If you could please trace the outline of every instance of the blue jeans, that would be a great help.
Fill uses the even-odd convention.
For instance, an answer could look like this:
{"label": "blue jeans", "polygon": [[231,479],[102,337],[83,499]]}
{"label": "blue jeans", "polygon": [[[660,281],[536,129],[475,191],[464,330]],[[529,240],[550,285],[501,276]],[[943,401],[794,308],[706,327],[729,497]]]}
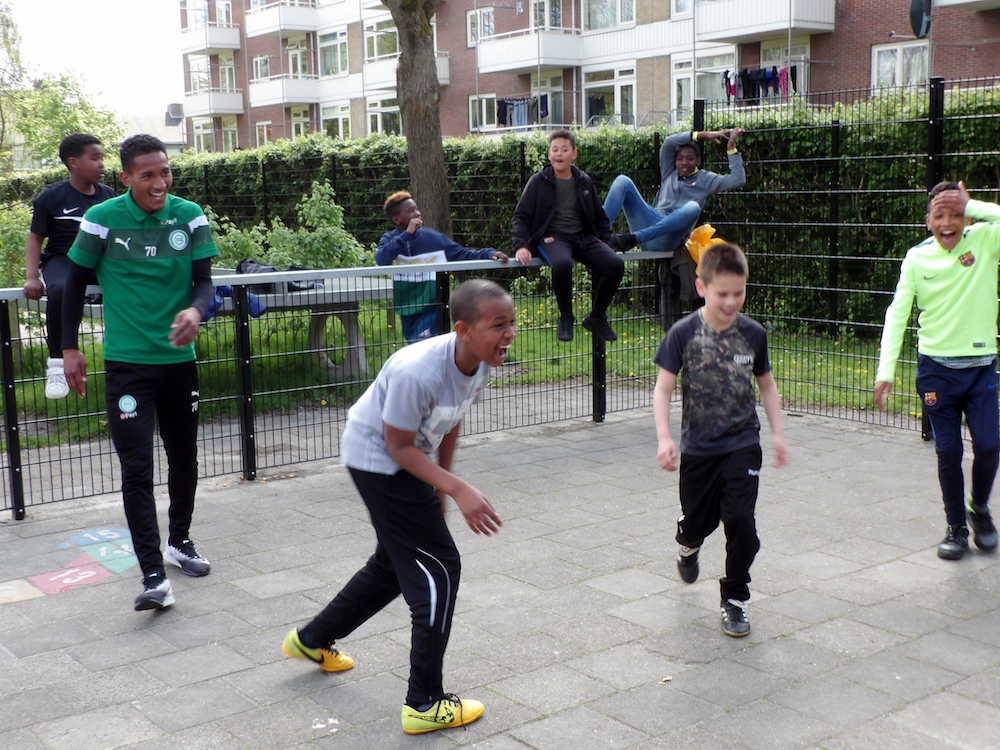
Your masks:
{"label": "blue jeans", "polygon": [[626,176],[620,174],[611,185],[604,203],[604,210],[609,220],[613,223],[623,208],[629,228],[636,236],[639,244],[643,249],[653,251],[673,251],[685,241],[695,226],[701,213],[701,207],[696,201],[689,201],[670,213],[664,214],[656,210],[644,201],[632,180]]}
{"label": "blue jeans", "polygon": [[438,332],[438,309],[433,305],[414,315],[400,315],[404,338],[407,343],[411,343],[436,336]]}

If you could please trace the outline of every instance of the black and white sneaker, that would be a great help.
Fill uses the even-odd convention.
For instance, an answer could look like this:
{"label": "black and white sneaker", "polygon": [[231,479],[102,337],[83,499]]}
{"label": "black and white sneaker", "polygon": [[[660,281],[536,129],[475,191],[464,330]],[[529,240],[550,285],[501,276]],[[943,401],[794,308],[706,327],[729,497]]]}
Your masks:
{"label": "black and white sneaker", "polygon": [[165,608],[174,604],[175,600],[169,579],[161,573],[152,573],[143,579],[144,591],[135,598],[135,610],[140,611]]}
{"label": "black and white sneaker", "polygon": [[949,560],[960,560],[968,549],[969,543],[968,544],[969,531],[966,526],[948,526],[946,529],[946,535],[939,544],[937,548],[937,557]]}
{"label": "black and white sneaker", "polygon": [[698,558],[700,547],[688,547],[682,545],[679,550],[676,562],[679,575],[684,582],[690,584],[695,582],[699,576],[700,568]]}
{"label": "black and white sneaker", "polygon": [[725,634],[732,637],[743,637],[749,634],[750,630],[750,625],[747,619],[745,611],[746,607],[746,602],[740,601],[733,599],[722,600],[721,607],[722,627]]}
{"label": "black and white sneaker", "polygon": [[210,562],[198,553],[190,539],[185,539],[176,545],[168,544],[164,553],[164,560],[179,567],[186,575],[199,577],[209,575],[211,568]]}

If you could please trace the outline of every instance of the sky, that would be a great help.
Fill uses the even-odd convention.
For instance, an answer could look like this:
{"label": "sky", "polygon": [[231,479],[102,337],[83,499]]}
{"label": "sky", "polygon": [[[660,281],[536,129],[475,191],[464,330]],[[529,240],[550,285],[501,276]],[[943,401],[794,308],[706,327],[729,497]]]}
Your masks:
{"label": "sky", "polygon": [[56,75],[65,71],[75,73],[84,83],[84,88],[93,103],[120,114],[163,114],[170,102],[183,102],[184,86],[180,50],[180,3],[176,0],[10,0],[14,18],[21,36],[21,60],[35,76],[46,74]]}

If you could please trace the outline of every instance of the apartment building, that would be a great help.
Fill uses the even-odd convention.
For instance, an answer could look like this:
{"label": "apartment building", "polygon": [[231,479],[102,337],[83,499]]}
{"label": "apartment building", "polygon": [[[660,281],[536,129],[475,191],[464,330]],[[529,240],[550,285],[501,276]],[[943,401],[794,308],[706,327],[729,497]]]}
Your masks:
{"label": "apartment building", "polygon": [[[1000,63],[1000,0],[936,0],[930,39],[914,39],[909,24],[909,0],[450,0],[444,0],[433,23],[443,134],[457,136],[608,123],[636,126],[687,118],[694,97],[743,106],[750,97],[728,82],[727,73],[783,74],[781,95],[923,83],[931,74],[949,77],[994,76]],[[189,146],[200,151],[227,151],[319,131],[345,138],[402,131],[395,82],[400,43],[388,9],[378,0],[179,0],[186,93],[184,107]]]}

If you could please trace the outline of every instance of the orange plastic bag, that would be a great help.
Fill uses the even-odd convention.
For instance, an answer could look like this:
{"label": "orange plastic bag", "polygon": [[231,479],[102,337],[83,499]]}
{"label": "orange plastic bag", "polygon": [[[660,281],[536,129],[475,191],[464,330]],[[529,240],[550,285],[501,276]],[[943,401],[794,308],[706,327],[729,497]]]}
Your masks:
{"label": "orange plastic bag", "polygon": [[715,229],[712,225],[706,223],[694,229],[686,243],[687,250],[695,264],[695,273],[698,274],[698,266],[701,256],[707,248],[713,244],[717,243],[726,242],[723,238],[713,237]]}

